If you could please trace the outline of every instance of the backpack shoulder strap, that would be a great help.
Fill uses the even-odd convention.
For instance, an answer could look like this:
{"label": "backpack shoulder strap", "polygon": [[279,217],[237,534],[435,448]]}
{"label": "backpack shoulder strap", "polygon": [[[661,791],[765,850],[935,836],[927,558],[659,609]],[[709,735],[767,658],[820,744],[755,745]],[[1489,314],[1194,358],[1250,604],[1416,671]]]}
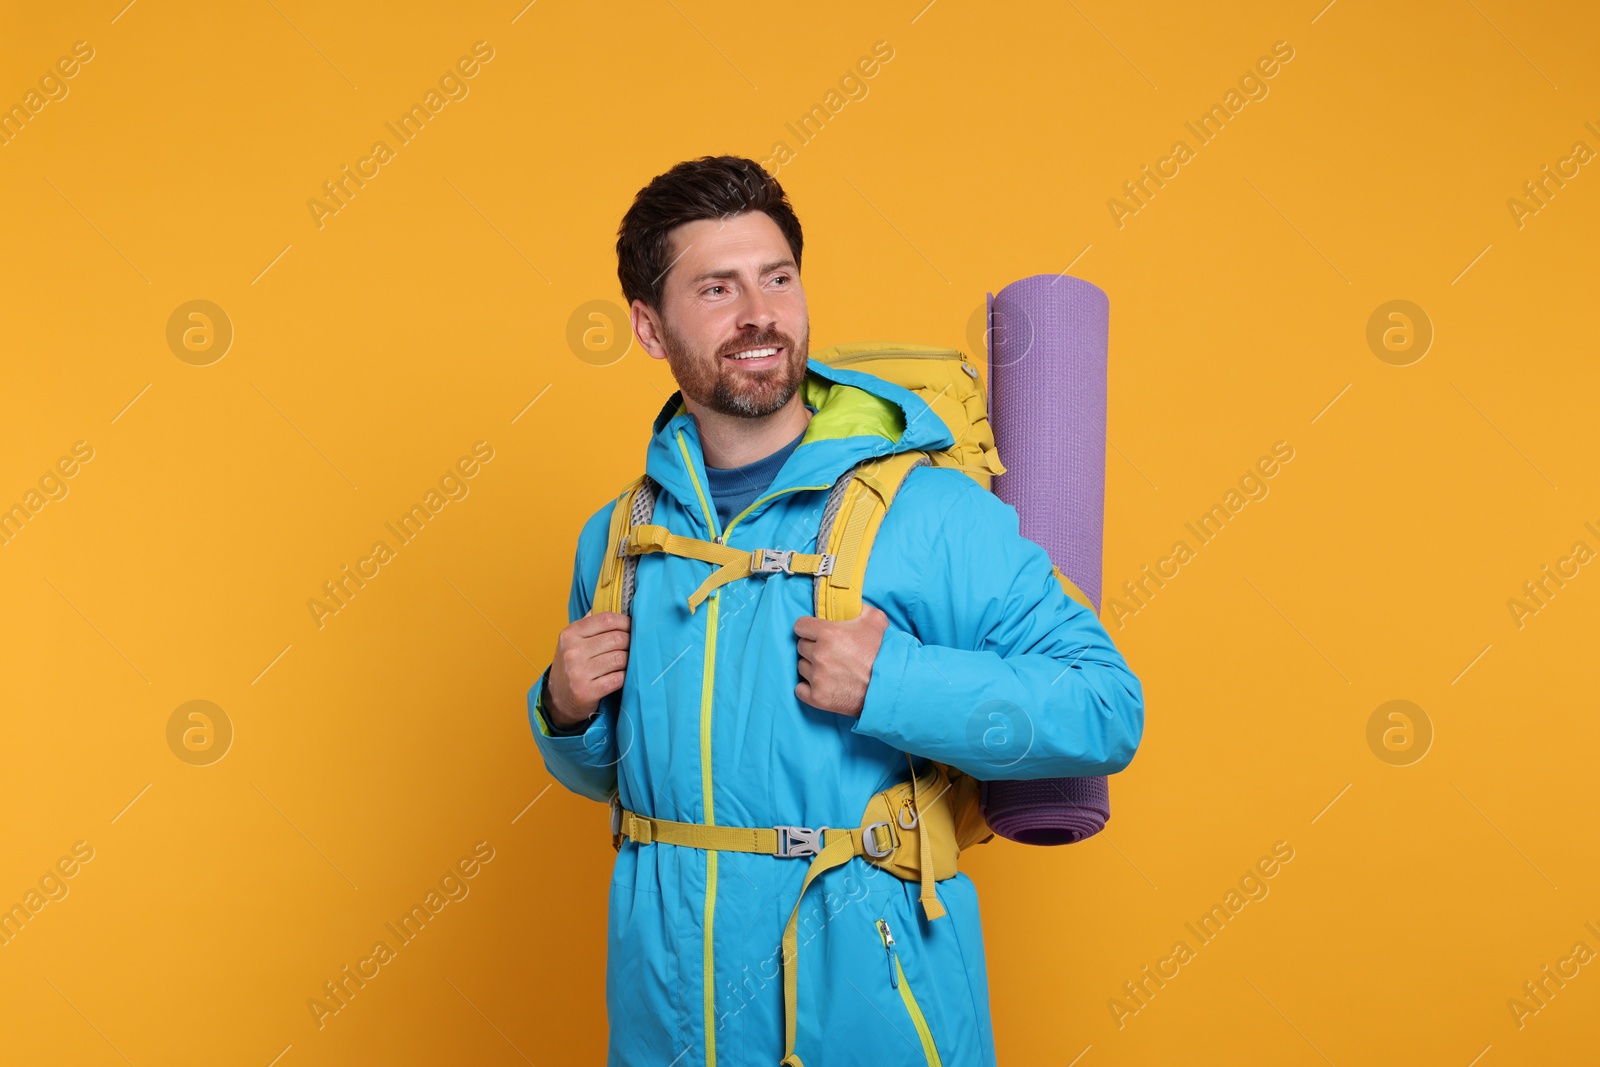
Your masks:
{"label": "backpack shoulder strap", "polygon": [[[860,616],[864,578],[872,546],[884,516],[913,468],[936,465],[928,451],[910,451],[864,461],[839,478],[830,491],[818,535],[817,550],[835,555],[832,571],[815,579],[815,616],[840,622]],[[932,890],[936,866],[946,862],[953,871],[958,850],[988,841],[994,836],[982,809],[982,798],[978,781],[953,768],[935,762],[933,770],[948,776],[947,785],[928,803],[939,806],[935,824],[944,827],[937,841],[929,839],[929,822],[922,817],[915,775],[880,796],[907,790],[913,807],[918,810],[919,846],[916,870],[895,871],[900,877],[921,881],[920,901],[930,921],[946,913]],[[950,797],[941,804],[944,791],[950,790]]]}
{"label": "backpack shoulder strap", "polygon": [[862,586],[874,538],[889,507],[912,468],[932,464],[928,452],[912,450],[860,462],[836,481],[827,499],[818,535],[818,551],[834,555],[831,573],[815,577],[815,616],[839,622],[860,615]]}
{"label": "backpack shoulder strap", "polygon": [[647,475],[642,475],[627,485],[618,497],[611,513],[605,553],[592,602],[591,613],[610,612],[630,614],[638,556],[623,553],[623,547],[633,527],[649,523],[654,514],[658,485]]}

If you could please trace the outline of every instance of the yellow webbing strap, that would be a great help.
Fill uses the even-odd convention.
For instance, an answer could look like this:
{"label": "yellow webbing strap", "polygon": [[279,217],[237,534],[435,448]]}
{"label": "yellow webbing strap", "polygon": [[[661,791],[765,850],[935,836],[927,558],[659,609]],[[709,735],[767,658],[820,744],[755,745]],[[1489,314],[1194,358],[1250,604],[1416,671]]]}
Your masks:
{"label": "yellow webbing strap", "polygon": [[659,843],[714,850],[777,854],[778,832],[772,828],[750,828],[682,822],[646,817],[622,807],[620,814],[620,833],[641,845]]}
{"label": "yellow webbing strap", "polygon": [[[707,849],[778,855],[779,842],[776,828],[750,828],[682,822],[641,816],[613,801],[619,831],[613,834],[613,845],[620,848],[620,839],[625,835],[640,845],[659,843]],[[859,855],[867,855],[864,834],[870,831],[860,828],[827,828],[822,831],[824,846],[811,860],[782,938],[785,1010],[785,1055],[781,1063],[787,1067],[804,1067],[794,1050],[797,1014],[798,913],[806,892],[817,876]],[[879,855],[889,847],[892,840],[875,835],[874,844]],[[922,828],[923,848],[927,849],[927,830]],[[884,835],[893,834],[885,828]]]}
{"label": "yellow webbing strap", "polygon": [[785,1053],[779,1067],[805,1067],[795,1050],[798,1008],[798,949],[797,926],[799,910],[806,891],[816,877],[827,870],[837,867],[863,852],[861,830],[841,830],[829,829],[824,832],[825,846],[813,859],[806,872],[799,895],[786,925],[782,940],[785,1011]]}
{"label": "yellow webbing strap", "polygon": [[[687,598],[691,615],[712,591],[729,582],[753,575],[765,549],[746,550],[673,533],[660,525],[642,524],[631,528],[621,545],[626,555],[638,555],[657,551],[721,565]],[[794,573],[815,574],[823,567],[824,554],[789,553],[786,557],[788,570]]]}
{"label": "yellow webbing strap", "polygon": [[[920,879],[919,901],[927,918],[933,920],[946,915],[946,910],[938,900],[934,890],[934,859],[927,820],[923,818],[922,799],[918,793],[918,781],[912,764],[911,787],[911,804],[919,835]],[[912,759],[907,752],[908,765]]]}
{"label": "yellow webbing strap", "polygon": [[[638,844],[660,843],[715,850],[777,855],[779,843],[777,829],[770,827],[751,828],[683,822],[644,816],[623,807],[616,802],[618,832],[613,835],[613,847],[620,847],[620,838],[626,835]],[[892,848],[895,842],[891,831],[883,829],[881,833],[874,831],[874,844],[879,855]],[[823,838],[830,840],[829,834],[841,828],[827,828]],[[867,831],[857,828],[858,838]]]}
{"label": "yellow webbing strap", "polygon": [[825,582],[819,583],[816,612],[818,618],[841,621],[858,617],[861,609],[861,593],[872,542],[889,507],[908,473],[926,455],[918,450],[893,454],[859,466],[846,488],[829,534],[826,550],[835,557],[832,573]]}

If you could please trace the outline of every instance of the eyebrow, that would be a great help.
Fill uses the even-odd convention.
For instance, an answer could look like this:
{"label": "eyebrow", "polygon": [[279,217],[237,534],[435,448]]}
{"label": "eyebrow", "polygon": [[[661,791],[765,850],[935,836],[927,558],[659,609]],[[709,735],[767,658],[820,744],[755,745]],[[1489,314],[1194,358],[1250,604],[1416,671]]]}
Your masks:
{"label": "eyebrow", "polygon": [[[739,271],[732,269],[723,269],[704,272],[689,280],[688,285],[696,286],[706,281],[714,279],[729,279],[738,277]],[[779,269],[786,268],[797,270],[796,264],[790,259],[786,259],[765,264],[758,270],[758,275],[763,275]]]}

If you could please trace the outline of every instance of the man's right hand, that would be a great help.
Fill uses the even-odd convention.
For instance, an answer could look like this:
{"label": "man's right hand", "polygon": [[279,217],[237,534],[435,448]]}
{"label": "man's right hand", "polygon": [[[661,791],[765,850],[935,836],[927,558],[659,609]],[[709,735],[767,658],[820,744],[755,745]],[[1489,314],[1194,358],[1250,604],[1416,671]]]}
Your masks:
{"label": "man's right hand", "polygon": [[602,698],[622,688],[627,664],[631,624],[630,616],[613,612],[601,612],[585,616],[561,630],[546,692],[544,708],[553,724],[564,727],[576,726],[595,713]]}

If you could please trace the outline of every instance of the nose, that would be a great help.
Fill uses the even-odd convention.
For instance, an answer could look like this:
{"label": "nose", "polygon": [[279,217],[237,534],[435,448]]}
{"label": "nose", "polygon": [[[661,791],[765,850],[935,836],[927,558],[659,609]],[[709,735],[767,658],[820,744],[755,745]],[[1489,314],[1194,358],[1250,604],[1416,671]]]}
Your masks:
{"label": "nose", "polygon": [[741,330],[752,328],[759,334],[767,333],[776,323],[777,315],[769,296],[760,286],[746,288],[746,295],[739,308],[739,326]]}

